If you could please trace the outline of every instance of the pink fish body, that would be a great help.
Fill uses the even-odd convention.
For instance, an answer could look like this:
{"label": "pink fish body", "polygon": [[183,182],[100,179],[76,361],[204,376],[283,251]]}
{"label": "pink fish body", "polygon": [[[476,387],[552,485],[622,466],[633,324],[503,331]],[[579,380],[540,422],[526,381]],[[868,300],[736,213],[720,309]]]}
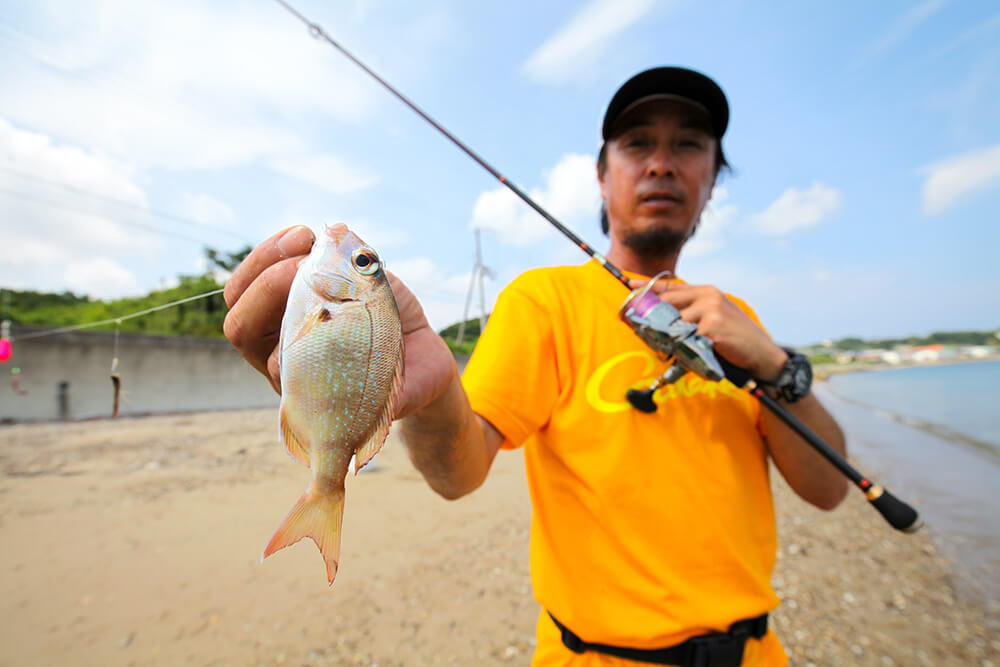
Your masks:
{"label": "pink fish body", "polygon": [[377,253],[343,225],[327,225],[294,278],[281,326],[279,360],[282,393],[279,416],[279,436],[291,455],[311,467],[314,478],[266,547],[261,559],[303,538],[313,538],[324,558],[330,585],[338,568],[346,477],[352,455],[356,460],[355,473],[379,451],[388,433],[402,381],[403,369],[403,341],[397,305]]}

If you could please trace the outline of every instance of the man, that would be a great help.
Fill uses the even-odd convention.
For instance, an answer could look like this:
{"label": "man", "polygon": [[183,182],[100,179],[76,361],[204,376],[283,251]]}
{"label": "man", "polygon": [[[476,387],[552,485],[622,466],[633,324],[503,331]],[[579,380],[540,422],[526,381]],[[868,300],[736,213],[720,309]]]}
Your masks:
{"label": "man", "polygon": [[[689,375],[657,392],[658,412],[649,415],[630,408],[623,394],[639,380],[651,381],[665,368],[616,315],[625,295],[620,286],[593,261],[581,265],[529,271],[504,290],[461,380],[444,342],[429,328],[418,302],[400,281],[393,279],[406,341],[406,380],[398,414],[411,459],[435,491],[454,500],[481,485],[499,449],[523,446],[532,499],[531,564],[535,596],[540,604],[535,665],[627,665],[639,661],[684,665],[781,665],[787,660],[775,635],[766,630],[766,613],[779,603],[769,584],[777,546],[768,472],[769,457],[799,496],[824,509],[838,505],[847,485],[838,472],[744,391]],[[681,68],[655,68],[634,76],[613,96],[604,118],[598,173],[611,243],[607,257],[638,285],[663,271],[674,271],[683,245],[693,233],[725,160],[721,145],[729,114],[725,95],[709,77]],[[776,383],[769,391],[840,453],[845,453],[843,437],[835,422],[805,387],[788,379],[803,359],[775,345],[747,305],[713,287],[662,280],[653,288],[714,343],[718,353],[763,381]],[[266,241],[249,256],[227,284],[227,337],[278,388],[275,343],[284,300],[300,255],[308,251],[311,235],[300,227]]]}

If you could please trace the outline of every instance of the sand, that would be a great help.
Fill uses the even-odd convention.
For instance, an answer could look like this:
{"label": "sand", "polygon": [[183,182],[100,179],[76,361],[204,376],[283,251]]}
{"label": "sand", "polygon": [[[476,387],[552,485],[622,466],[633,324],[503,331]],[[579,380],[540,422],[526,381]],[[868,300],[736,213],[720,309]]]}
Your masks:
{"label": "sand", "polygon": [[[4,547],[0,552],[0,665],[516,665],[529,663],[539,608],[531,596],[528,568],[529,502],[520,452],[501,452],[485,485],[467,498],[448,503],[431,492],[392,436],[376,461],[376,470],[348,480],[341,569],[333,588],[327,586],[321,557],[312,542],[301,542],[260,563],[260,552],[308,481],[309,471],[288,457],[276,443],[274,409],[63,423],[0,426],[0,521]],[[775,480],[781,545],[774,583],[784,604],[773,616],[774,627],[797,665],[1000,665],[996,608],[956,587],[951,563],[937,553],[927,533],[907,537],[890,530],[857,491],[833,514],[812,510]]]}

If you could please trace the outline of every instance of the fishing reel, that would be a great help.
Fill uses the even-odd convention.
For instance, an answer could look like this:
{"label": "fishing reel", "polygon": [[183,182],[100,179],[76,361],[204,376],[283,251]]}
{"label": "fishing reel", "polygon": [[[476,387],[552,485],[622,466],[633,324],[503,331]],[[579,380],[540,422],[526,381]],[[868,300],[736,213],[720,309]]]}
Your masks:
{"label": "fishing reel", "polygon": [[675,383],[689,371],[709,381],[720,381],[727,376],[714,352],[714,346],[710,339],[697,333],[697,325],[683,320],[678,310],[671,304],[662,300],[652,288],[657,280],[672,275],[670,271],[663,271],[643,286],[632,291],[619,309],[619,317],[665,362],[673,362],[662,375],[646,390],[629,389],[625,396],[632,406],[646,413],[653,413],[657,409],[652,395],[663,386]]}

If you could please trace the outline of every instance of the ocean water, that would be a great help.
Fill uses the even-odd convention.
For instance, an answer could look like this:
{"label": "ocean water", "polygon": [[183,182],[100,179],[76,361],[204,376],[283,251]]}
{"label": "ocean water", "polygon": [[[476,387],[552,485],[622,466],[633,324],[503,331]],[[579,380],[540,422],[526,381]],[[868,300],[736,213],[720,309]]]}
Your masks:
{"label": "ocean water", "polygon": [[966,593],[986,600],[993,609],[1000,610],[1000,415],[995,398],[1000,396],[1000,361],[942,366],[916,367],[839,375],[815,384],[815,393],[842,427],[846,435],[849,456],[860,470],[916,508],[939,548],[955,562],[958,586]]}
{"label": "ocean water", "polygon": [[838,397],[888,414],[894,418],[915,427],[933,431],[945,438],[956,439],[991,450],[1000,456],[1000,411],[996,406],[1000,391],[1000,361],[986,361],[947,365],[915,367],[834,375],[826,383]]}

